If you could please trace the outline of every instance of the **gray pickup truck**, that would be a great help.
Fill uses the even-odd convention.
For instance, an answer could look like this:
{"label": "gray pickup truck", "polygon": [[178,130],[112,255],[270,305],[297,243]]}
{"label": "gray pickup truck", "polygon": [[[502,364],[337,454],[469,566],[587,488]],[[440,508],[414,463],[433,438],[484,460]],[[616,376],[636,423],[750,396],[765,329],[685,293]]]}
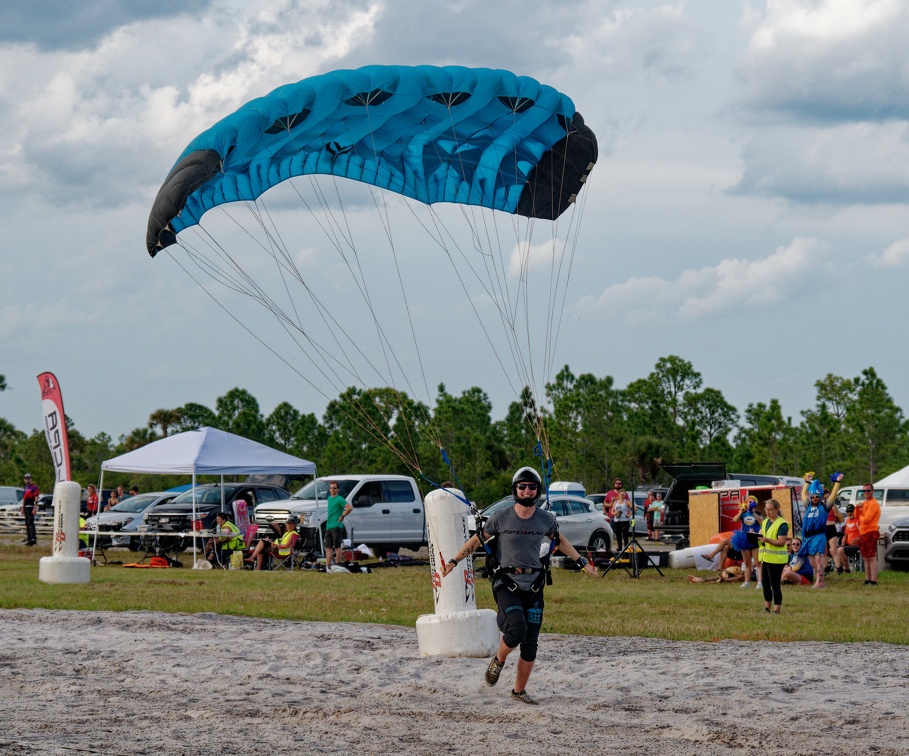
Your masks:
{"label": "gray pickup truck", "polygon": [[328,485],[331,480],[339,484],[339,493],[354,507],[344,522],[347,535],[356,545],[364,543],[380,554],[404,548],[415,550],[427,544],[426,523],[423,499],[415,480],[407,475],[342,475],[318,478],[308,483],[289,499],[261,504],[255,510],[255,522],[262,528],[285,521],[289,515],[297,516],[303,528],[318,528],[324,537],[327,509]]}

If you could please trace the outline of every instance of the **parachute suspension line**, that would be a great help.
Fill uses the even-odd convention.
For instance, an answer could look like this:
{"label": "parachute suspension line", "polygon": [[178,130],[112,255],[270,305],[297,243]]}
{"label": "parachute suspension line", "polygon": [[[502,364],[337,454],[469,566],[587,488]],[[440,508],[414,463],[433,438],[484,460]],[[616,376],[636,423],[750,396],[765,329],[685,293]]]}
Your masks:
{"label": "parachute suspension line", "polygon": [[541,441],[539,439],[533,451],[534,455],[540,459],[541,479],[543,483],[547,500],[549,500],[551,479],[552,479],[553,465],[550,455],[548,443],[545,450]]}
{"label": "parachute suspension line", "polygon": [[[514,338],[514,316],[509,305],[510,299],[507,275],[507,268],[503,258],[501,241],[498,234],[498,228],[493,214],[491,221],[486,214],[479,214],[486,237],[486,251],[476,223],[478,212],[475,207],[470,206],[470,219],[463,205],[461,208],[462,216],[466,219],[471,232],[475,250],[479,253],[486,271],[486,278],[491,286],[482,285],[489,295],[490,288],[498,292],[490,297],[496,305],[511,354],[511,358],[519,374],[526,384],[526,376],[522,368],[520,353]],[[467,171],[463,162],[463,156],[450,104],[448,110],[451,127],[451,137],[454,142],[462,179],[466,181]],[[500,364],[499,351],[492,343],[484,326],[484,332]],[[502,366],[503,370],[513,391],[517,394],[508,371]],[[443,159],[436,147],[437,157]],[[492,253],[495,248],[498,252],[498,257]],[[493,233],[489,232],[491,223]],[[472,304],[472,299],[468,294],[468,298]],[[474,310],[480,322],[479,314]],[[491,263],[494,275],[490,270]],[[496,244],[492,244],[494,236]],[[500,265],[496,264],[497,259]]]}
{"label": "parachute suspension line", "polygon": [[[418,401],[416,406],[421,408],[421,413],[426,429],[433,438],[438,439],[439,435],[434,426],[429,408],[432,402],[432,397],[429,391],[425,368],[405,287],[396,245],[391,229],[391,221],[385,193],[380,190],[381,198],[381,207],[374,187],[370,184],[369,192],[376,210],[384,229],[394,263],[395,270],[413,345],[420,369],[427,403],[422,406]],[[374,159],[379,164],[379,155],[376,148],[369,104],[365,103],[365,109],[368,126],[368,131]],[[393,356],[405,385],[416,400],[416,393],[400,363],[390,342],[388,347]],[[390,385],[395,391],[402,411],[406,405],[393,380]],[[378,320],[370,302],[370,311],[378,324]],[[411,444],[415,451],[418,445],[410,438]]]}
{"label": "parachute suspension line", "polygon": [[[393,452],[409,469],[418,466],[414,456],[404,454],[400,449],[389,443],[387,437],[375,420],[358,402],[352,400],[351,404],[357,411],[358,418],[347,411],[339,404],[338,409],[363,431],[376,440],[390,446]],[[233,313],[175,258],[173,258],[188,275],[237,323],[299,376],[328,402],[334,401],[328,395],[236,317]],[[241,287],[236,291],[250,296],[261,304],[274,315],[295,342],[297,341],[287,326],[297,331],[295,324],[287,318],[286,314],[266,296],[259,296]],[[317,364],[309,353],[297,342],[304,355],[322,376],[340,395],[343,391],[343,384],[334,382],[324,369]],[[313,346],[320,356],[324,356],[325,350],[304,331],[299,331],[309,344]],[[187,246],[186,233],[179,242],[189,254],[190,259],[199,264],[191,247]],[[224,283],[220,277],[213,276],[215,282]],[[224,252],[223,257],[228,260],[233,259]],[[332,362],[326,359],[325,364],[330,368]],[[350,341],[356,349],[356,342]],[[335,378],[340,378],[332,371]],[[312,295],[311,289],[306,289]],[[217,242],[211,241],[218,247]],[[205,270],[210,275],[211,271]]]}
{"label": "parachute suspension line", "polygon": [[[407,205],[414,217],[445,254],[471,308],[495,359],[498,363],[507,381],[513,392],[518,392],[510,374],[503,364],[501,357],[482,319],[462,274],[455,261],[450,248],[443,238],[442,230],[452,239],[451,235],[431,206],[426,207],[439,236],[434,236],[423,220],[414,211],[412,204]],[[455,242],[454,247],[470,270],[484,289],[501,316],[501,308],[499,303],[491,293],[457,244]]]}
{"label": "parachute suspension line", "polygon": [[477,516],[477,506],[466,497],[465,490],[461,485],[459,481],[453,465],[446,450],[440,444],[439,447],[443,463],[448,466],[449,470],[458,490],[457,492],[437,482],[432,480],[424,474],[422,470],[417,470],[419,477],[431,486],[435,488],[441,488],[457,498],[465,504],[473,515]]}
{"label": "parachute suspension line", "polygon": [[[374,187],[370,185],[369,192],[377,213],[382,221],[393,260],[402,302],[407,319],[411,340],[420,370],[426,401],[425,405],[417,405],[426,408],[421,412],[427,430],[434,441],[439,442],[439,434],[434,424],[430,410],[433,400],[429,389],[423,357],[417,337],[410,305],[410,299],[407,295],[394,236],[391,230],[391,220],[385,191],[379,190],[381,206]],[[372,145],[373,155],[378,165],[379,159],[372,130],[372,125],[370,108],[366,105],[367,120],[370,126],[370,138]],[[400,371],[405,384],[412,395],[416,396],[416,392],[407,377],[407,372],[402,369]]]}
{"label": "parachute suspension line", "polygon": [[[371,314],[386,361],[386,372],[385,377],[366,357],[353,339],[347,336],[348,340],[367,361],[380,379],[394,388],[394,382],[386,348],[391,348],[371,301],[368,287],[344,207],[341,193],[336,178],[332,177],[336,195],[341,212],[344,228],[333,212],[321,188],[310,175],[310,183],[314,195],[318,198],[321,210],[327,220],[326,222],[313,209],[310,204],[292,180],[291,183],[295,192],[337,251],[354,281],[367,308]],[[392,355],[399,371],[406,375],[392,348]],[[350,249],[354,259],[354,264],[344,252],[344,244]],[[357,374],[358,381],[366,388],[366,382]],[[347,357],[342,346],[338,344],[339,350]],[[400,402],[403,415],[406,404]],[[320,312],[324,312],[326,308],[320,307]],[[351,363],[351,369],[356,373]]]}
{"label": "parachute suspension line", "polygon": [[[399,373],[406,379],[407,373],[403,368],[377,316],[345,209],[341,191],[336,177],[331,177],[340,213],[340,219],[334,211],[321,185],[311,175],[308,181],[320,210],[318,214],[294,181],[290,181],[292,188],[338,254],[347,268],[372,319],[385,360],[385,376],[366,356],[356,342],[337,322],[305,283],[302,276],[286,254],[285,258],[293,268],[295,277],[305,289],[314,303],[326,328],[331,332],[339,351],[346,361],[350,373],[354,375],[377,412],[383,413],[374,393],[368,390],[368,384],[356,369],[347,352],[339,341],[334,328],[326,322],[326,314],[332,321],[334,327],[341,331],[349,344],[359,353],[381,381],[385,382],[396,395],[398,412],[405,418],[412,414],[396,386],[391,363],[393,359]],[[419,466],[416,460],[417,444],[410,435],[411,427],[419,426],[419,419],[415,417],[402,424],[409,438],[408,445],[413,451],[413,459],[408,462],[409,467]],[[384,227],[390,244],[394,244],[387,218],[382,216],[377,204],[377,212]],[[415,405],[424,421],[429,419],[424,406],[417,401]],[[392,447],[392,441],[382,433],[382,441]],[[358,408],[371,423],[371,417],[365,409]],[[340,394],[342,387],[337,387]]]}

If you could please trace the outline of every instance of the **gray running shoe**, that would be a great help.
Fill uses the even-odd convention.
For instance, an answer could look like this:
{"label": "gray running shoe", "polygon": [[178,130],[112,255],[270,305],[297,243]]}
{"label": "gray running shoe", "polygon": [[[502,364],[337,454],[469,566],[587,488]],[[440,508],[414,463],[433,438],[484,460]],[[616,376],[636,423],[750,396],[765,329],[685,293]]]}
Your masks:
{"label": "gray running shoe", "polygon": [[491,687],[496,685],[499,679],[500,674],[504,666],[504,662],[499,662],[495,655],[488,666],[484,676],[486,685]]}
{"label": "gray running shoe", "polygon": [[538,702],[531,697],[525,690],[519,693],[512,690],[511,694],[511,698],[515,700],[520,701],[526,704],[533,705],[538,705]]}

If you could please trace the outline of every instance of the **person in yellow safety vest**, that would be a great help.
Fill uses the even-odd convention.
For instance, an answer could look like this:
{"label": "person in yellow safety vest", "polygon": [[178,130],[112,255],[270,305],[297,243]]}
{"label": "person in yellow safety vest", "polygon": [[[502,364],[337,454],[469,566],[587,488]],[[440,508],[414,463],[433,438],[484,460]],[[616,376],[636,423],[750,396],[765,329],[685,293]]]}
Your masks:
{"label": "person in yellow safety vest", "polygon": [[205,546],[205,556],[210,562],[217,557],[219,562],[222,550],[239,551],[244,548],[244,542],[238,527],[231,522],[227,513],[219,512],[216,516],[218,535],[208,540]]}
{"label": "person in yellow safety vest", "polygon": [[255,570],[261,570],[265,555],[272,552],[278,557],[283,558],[289,555],[294,547],[297,520],[291,517],[284,523],[284,532],[276,542],[270,539],[260,539],[250,556],[244,560],[248,563],[255,562]]}
{"label": "person in yellow safety vest", "polygon": [[81,532],[87,530],[87,522],[85,518],[80,515],[79,519],[79,523],[80,537],[79,535],[80,546],[82,550],[88,549],[89,545],[89,537],[87,533]]}
{"label": "person in yellow safety vest", "polygon": [[781,579],[783,570],[788,560],[787,544],[790,536],[789,524],[780,515],[780,504],[774,500],[768,500],[765,504],[765,518],[761,525],[761,532],[758,540],[760,545],[761,581],[765,603],[764,612],[771,612],[771,601],[773,605],[773,613],[780,614],[782,601]]}

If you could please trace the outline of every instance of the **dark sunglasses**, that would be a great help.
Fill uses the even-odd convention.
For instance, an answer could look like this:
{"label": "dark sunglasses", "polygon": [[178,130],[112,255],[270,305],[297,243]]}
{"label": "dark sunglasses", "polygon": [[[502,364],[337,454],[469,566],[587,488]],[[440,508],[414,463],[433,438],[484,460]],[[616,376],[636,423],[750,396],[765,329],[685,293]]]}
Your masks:
{"label": "dark sunglasses", "polygon": [[516,485],[517,490],[521,491],[528,490],[536,491],[538,488],[538,484],[534,483],[520,483]]}
{"label": "dark sunglasses", "polygon": [[869,488],[867,488],[862,490],[865,493],[873,493],[873,489]]}

